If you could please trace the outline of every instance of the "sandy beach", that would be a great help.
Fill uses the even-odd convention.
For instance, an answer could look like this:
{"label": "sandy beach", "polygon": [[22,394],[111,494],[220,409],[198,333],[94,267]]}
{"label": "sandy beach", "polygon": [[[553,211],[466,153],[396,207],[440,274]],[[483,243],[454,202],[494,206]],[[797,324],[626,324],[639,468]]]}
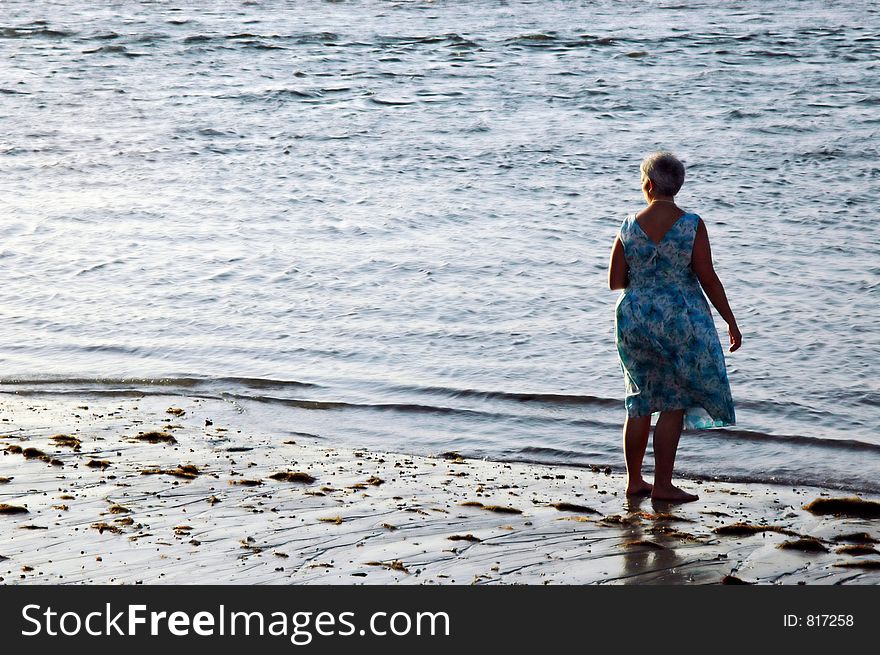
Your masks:
{"label": "sandy beach", "polygon": [[588,469],[473,460],[448,452],[426,457],[338,448],[320,436],[289,429],[286,433],[261,431],[234,402],[194,396],[4,395],[0,403],[0,573],[3,584],[134,584],[193,583],[274,584],[310,583],[339,584],[877,584],[880,580],[876,498],[862,497],[863,502],[828,505],[828,500],[855,495],[832,490],[686,481],[683,486],[701,495],[698,502],[675,506],[622,496],[623,477],[601,464]]}

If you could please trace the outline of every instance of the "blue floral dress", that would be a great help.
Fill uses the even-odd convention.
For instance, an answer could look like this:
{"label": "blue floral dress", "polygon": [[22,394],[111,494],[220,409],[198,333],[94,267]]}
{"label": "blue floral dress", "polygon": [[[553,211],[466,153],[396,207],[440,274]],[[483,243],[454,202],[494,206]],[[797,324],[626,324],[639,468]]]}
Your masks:
{"label": "blue floral dress", "polygon": [[708,303],[697,278],[690,265],[699,216],[693,213],[686,213],[677,220],[657,245],[650,239],[632,214],[623,221],[619,234],[629,269],[628,283],[616,303],[616,340],[619,357],[626,384],[625,404],[628,416],[646,416],[662,410],[685,409],[685,428],[717,427],[735,424],[735,413],[722,349]]}

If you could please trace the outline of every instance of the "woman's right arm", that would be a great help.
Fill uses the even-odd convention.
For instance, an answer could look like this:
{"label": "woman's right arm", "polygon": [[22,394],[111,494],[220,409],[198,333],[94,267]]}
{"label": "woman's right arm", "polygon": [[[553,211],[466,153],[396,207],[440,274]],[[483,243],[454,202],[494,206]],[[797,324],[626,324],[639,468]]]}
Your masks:
{"label": "woman's right arm", "polygon": [[608,283],[611,290],[623,289],[627,287],[628,281],[628,265],[626,261],[622,242],[619,237],[615,239],[609,264],[608,277]]}
{"label": "woman's right arm", "polygon": [[693,249],[691,265],[707,297],[728,325],[730,345],[730,353],[736,350],[741,346],[742,336],[738,328],[736,320],[728,302],[724,288],[713,267],[708,233],[704,223],[701,218],[698,223]]}

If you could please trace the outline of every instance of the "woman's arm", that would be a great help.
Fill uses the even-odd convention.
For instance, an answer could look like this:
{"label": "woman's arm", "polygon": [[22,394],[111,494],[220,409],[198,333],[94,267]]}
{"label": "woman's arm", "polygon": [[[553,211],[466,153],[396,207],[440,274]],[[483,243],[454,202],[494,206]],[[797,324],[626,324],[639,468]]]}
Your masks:
{"label": "woman's arm", "polygon": [[626,263],[623,245],[618,236],[615,240],[612,250],[609,264],[608,277],[609,289],[616,290],[626,288],[628,281],[628,264]]}
{"label": "woman's arm", "polygon": [[741,346],[742,336],[738,328],[736,320],[728,302],[724,288],[713,267],[708,233],[704,223],[701,218],[698,223],[693,249],[691,265],[707,297],[728,325],[730,344],[730,353],[736,350]]}

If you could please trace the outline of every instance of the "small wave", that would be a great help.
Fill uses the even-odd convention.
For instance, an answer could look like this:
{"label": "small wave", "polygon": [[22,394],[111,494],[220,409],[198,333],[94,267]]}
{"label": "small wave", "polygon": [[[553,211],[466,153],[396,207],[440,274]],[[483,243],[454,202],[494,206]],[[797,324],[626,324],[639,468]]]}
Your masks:
{"label": "small wave", "polygon": [[787,58],[792,59],[799,59],[800,57],[798,54],[785,51],[765,50],[756,50],[746,53],[749,55],[757,57]]}
{"label": "small wave", "polygon": [[455,33],[448,33],[444,34],[440,34],[416,36],[386,35],[379,36],[376,41],[378,45],[395,46],[403,46],[425,44],[444,44],[458,48],[466,48],[479,47],[479,43]]}
{"label": "small wave", "polygon": [[578,459],[582,459],[585,453],[548,447],[536,446],[526,446],[515,451],[525,456],[549,458],[554,461],[568,461]]}
{"label": "small wave", "polygon": [[560,51],[617,45],[618,41],[611,37],[602,37],[590,34],[583,34],[572,37],[561,37],[554,32],[542,32],[520,35],[506,39],[504,43],[509,46],[551,50]]}
{"label": "small wave", "polygon": [[236,40],[247,39],[258,38],[262,36],[254,33],[235,33],[237,34],[232,34],[222,37],[227,40]]}
{"label": "small wave", "polygon": [[856,402],[874,407],[880,406],[880,393],[873,392],[869,392],[862,395],[857,398]]}
{"label": "small wave", "polygon": [[218,378],[217,381],[223,383],[232,383],[256,389],[287,388],[321,388],[319,384],[293,380],[284,380],[261,378],[229,376]]}
{"label": "small wave", "polygon": [[284,398],[269,396],[256,396],[228,393],[224,397],[270,404],[275,404],[305,409],[322,410],[348,409],[391,411],[410,413],[446,415],[477,416],[494,419],[504,419],[511,420],[511,416],[501,413],[459,408],[411,403],[356,403],[350,402]]}
{"label": "small wave", "polygon": [[[85,395],[96,397],[121,398],[141,398],[145,396],[157,395],[167,395],[167,393],[150,392],[136,389],[116,389],[112,390],[104,389],[59,389],[35,389],[15,390],[14,395],[22,397],[60,397],[71,396],[75,397]],[[6,393],[8,392],[0,388],[0,393]]]}
{"label": "small wave", "polygon": [[[682,469],[679,474],[690,479],[713,483],[734,483],[772,485],[796,488],[811,487],[831,489],[853,493],[880,493],[880,484],[866,479],[856,481],[833,479],[821,475],[815,476],[808,472],[788,475],[784,474],[729,474],[719,475],[707,474],[696,471]],[[524,448],[519,451],[523,456],[515,455],[508,457],[501,457],[494,461],[526,464],[551,465],[561,462],[565,466],[577,469],[593,469],[597,466],[615,473],[624,473],[623,467],[615,463],[610,464],[602,461],[602,456],[596,456],[594,462],[584,462],[587,457],[584,453],[548,448]],[[469,457],[468,452],[461,452],[465,458]]]}
{"label": "small wave", "polygon": [[279,39],[275,36],[264,37],[260,35],[248,33],[235,34],[224,36],[223,39],[227,41],[234,41],[235,44],[247,48],[262,50],[282,50],[287,49],[287,46],[272,42]]}
{"label": "small wave", "polygon": [[86,40],[96,40],[100,41],[107,40],[113,40],[121,37],[121,35],[115,32],[103,32],[92,35],[86,38]]}
{"label": "small wave", "polygon": [[97,271],[99,271],[113,264],[120,263],[124,260],[117,258],[115,259],[106,261],[94,264],[83,268],[76,273],[77,276],[80,276]]}
{"label": "small wave", "polygon": [[612,94],[610,92],[602,89],[592,88],[587,88],[581,89],[578,92],[579,95],[590,96],[608,96]]}
{"label": "small wave", "polygon": [[233,42],[239,45],[246,45],[257,43],[269,48],[280,48],[285,46],[275,44],[277,43],[293,45],[301,44],[303,45],[321,43],[328,44],[339,40],[339,35],[332,32],[315,32],[284,35],[274,34],[267,35],[251,33],[217,34],[194,34],[187,36],[182,39],[183,44],[193,44]]}
{"label": "small wave", "polygon": [[390,98],[386,98],[370,97],[370,102],[380,105],[400,106],[413,104],[417,101],[400,98],[394,99]]}
{"label": "small wave", "polygon": [[281,38],[288,39],[296,43],[302,44],[319,43],[334,42],[340,40],[340,35],[334,32],[330,32],[322,31],[324,32],[304,33],[289,35]]}
{"label": "small wave", "polygon": [[318,384],[294,380],[283,380],[232,376],[215,378],[187,376],[155,377],[72,377],[56,376],[34,377],[10,377],[0,377],[0,387],[34,387],[38,389],[45,387],[131,387],[148,389],[152,387],[190,389],[228,385],[233,385],[256,389],[311,388],[321,388]]}
{"label": "small wave", "polygon": [[794,157],[794,161],[808,161],[812,160],[825,161],[830,161],[844,156],[847,154],[842,150],[837,148],[827,147],[822,147],[815,150],[800,153]]}
{"label": "small wave", "polygon": [[323,94],[318,90],[295,88],[285,88],[283,89],[279,89],[267,91],[262,94],[264,97],[281,98],[285,98],[289,97],[296,98],[309,98],[307,99],[321,98]]}
{"label": "small wave", "polygon": [[130,51],[124,45],[107,45],[101,47],[84,50],[81,52],[84,54],[117,54],[131,58],[139,57],[148,55],[148,53]]}
{"label": "small wave", "polygon": [[472,398],[484,400],[499,400],[514,401],[524,403],[536,403],[574,405],[596,405],[610,407],[620,407],[622,404],[620,400],[587,395],[494,391],[479,390],[475,389],[433,386],[414,386],[398,385],[387,388],[392,391],[407,391],[425,394],[442,395],[451,398]]}
{"label": "small wave", "polygon": [[243,47],[258,50],[287,50],[288,48],[284,46],[274,44],[259,40],[250,40],[242,42]]}
{"label": "small wave", "polygon": [[813,487],[831,489],[853,493],[880,493],[880,485],[865,479],[854,482],[837,480],[819,476],[813,476],[808,473],[795,475],[732,474],[728,475],[708,475],[697,472],[687,471],[687,478],[709,482],[723,482],[753,484],[768,484],[795,488],[804,487]]}
{"label": "small wave", "polygon": [[79,347],[81,351],[89,353],[93,352],[100,353],[112,353],[130,355],[140,353],[141,347],[128,345],[111,343],[99,343],[97,344],[83,345]]}
{"label": "small wave", "polygon": [[580,43],[592,45],[605,46],[614,45],[616,42],[614,38],[610,37],[603,37],[587,34],[578,35],[578,41],[574,43]]}
{"label": "small wave", "polygon": [[151,44],[166,40],[170,38],[169,34],[158,32],[150,33],[131,35],[130,40],[132,43],[147,44]]}
{"label": "small wave", "polygon": [[857,440],[845,439],[832,439],[799,435],[768,434],[764,432],[721,428],[708,431],[697,431],[705,435],[715,435],[723,438],[728,436],[732,436],[742,440],[761,442],[783,442],[789,444],[806,445],[817,447],[877,453],[880,454],[880,445]]}
{"label": "small wave", "polygon": [[310,100],[321,99],[323,95],[322,91],[315,89],[281,88],[283,89],[271,89],[264,91],[255,93],[233,94],[224,94],[212,96],[217,99],[229,99],[251,101],[284,101],[288,99],[297,99]]}
{"label": "small wave", "polygon": [[506,42],[511,43],[524,44],[528,45],[543,44],[557,41],[558,38],[555,32],[550,32],[542,33],[534,33],[524,34],[509,38]]}
{"label": "small wave", "polygon": [[76,33],[69,31],[53,29],[40,25],[36,27],[0,27],[0,38],[26,38],[31,37],[54,38],[63,38],[72,36]]}
{"label": "small wave", "polygon": [[[412,402],[358,403],[354,402],[302,399],[230,393],[225,395],[238,399],[310,409],[323,410],[344,409],[390,411],[409,413],[447,415],[505,421],[509,423],[526,423],[532,425],[543,423],[565,424],[574,427],[599,427],[604,429],[612,427],[602,422],[588,418],[561,417],[553,415],[519,415],[502,410],[478,409]],[[620,407],[620,400],[580,395],[526,393],[433,387],[418,387],[398,386],[385,388],[388,390],[440,395],[450,400],[466,398],[472,399],[552,405]],[[746,430],[722,428],[718,429],[694,431],[704,437],[719,439],[737,439],[757,442],[798,445],[862,452],[880,453],[880,445],[852,439],[832,439],[814,436],[775,434]]]}
{"label": "small wave", "polygon": [[232,130],[220,130],[213,128],[208,127],[204,128],[197,129],[198,134],[202,136],[232,137],[238,138],[240,135],[236,131]]}
{"label": "small wave", "polygon": [[725,114],[727,118],[732,119],[755,118],[761,116],[760,112],[752,112],[744,110],[738,109],[734,109],[729,111]]}

